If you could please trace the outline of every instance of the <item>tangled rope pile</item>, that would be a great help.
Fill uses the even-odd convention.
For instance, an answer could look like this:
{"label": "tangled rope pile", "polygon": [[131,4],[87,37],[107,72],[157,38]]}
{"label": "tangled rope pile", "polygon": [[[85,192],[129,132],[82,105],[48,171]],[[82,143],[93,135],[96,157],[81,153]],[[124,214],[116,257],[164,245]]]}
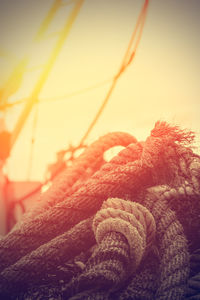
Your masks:
{"label": "tangled rope pile", "polygon": [[[42,195],[37,207],[25,215],[23,219],[7,236],[0,240],[0,299],[9,299],[121,299],[199,299],[200,293],[200,157],[192,151],[190,144],[194,137],[193,133],[184,131],[175,126],[170,126],[164,122],[157,122],[146,142],[138,142],[130,134],[116,133],[106,135],[90,146],[54,183],[50,189]],[[105,151],[117,145],[126,147],[109,162],[105,162],[103,156]]]}

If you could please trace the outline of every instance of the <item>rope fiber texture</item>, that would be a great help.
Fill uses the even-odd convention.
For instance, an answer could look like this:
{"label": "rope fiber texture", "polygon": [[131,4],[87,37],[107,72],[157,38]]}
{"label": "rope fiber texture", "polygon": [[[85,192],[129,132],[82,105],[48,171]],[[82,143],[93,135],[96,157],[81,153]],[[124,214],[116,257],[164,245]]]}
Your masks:
{"label": "rope fiber texture", "polygon": [[[13,228],[11,232],[0,240],[0,299],[30,299],[121,299],[200,299],[200,271],[199,267],[200,231],[200,157],[192,151],[190,144],[194,138],[194,133],[182,130],[176,126],[171,126],[164,122],[157,122],[146,142],[139,142],[129,134],[121,133],[111,133],[101,138],[85,150],[63,174],[57,179],[46,193],[42,194],[36,207],[31,211],[25,214],[23,220]],[[104,161],[104,152],[118,144],[125,148],[108,162]]]}

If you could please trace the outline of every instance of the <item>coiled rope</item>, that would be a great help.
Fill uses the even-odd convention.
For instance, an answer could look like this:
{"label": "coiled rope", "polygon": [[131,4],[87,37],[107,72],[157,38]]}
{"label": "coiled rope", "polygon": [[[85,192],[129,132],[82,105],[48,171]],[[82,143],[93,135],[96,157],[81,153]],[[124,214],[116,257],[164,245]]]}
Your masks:
{"label": "coiled rope", "polygon": [[103,203],[102,209],[97,213],[93,221],[93,229],[98,246],[97,249],[89,260],[84,271],[80,276],[73,279],[64,291],[64,295],[71,296],[75,293],[81,293],[80,300],[85,291],[93,289],[95,282],[95,289],[106,292],[106,290],[115,290],[118,285],[123,283],[127,277],[127,273],[131,273],[135,272],[139,264],[146,249],[151,243],[154,237],[155,231],[155,223],[152,215],[147,209],[138,203],[134,203],[120,199],[114,199],[112,198]]}
{"label": "coiled rope", "polygon": [[[113,135],[108,135],[93,144],[91,148],[79,158],[77,163],[69,170],[67,170],[59,181],[42,196],[42,205],[33,212],[31,217],[28,216],[20,226],[16,226],[8,236],[0,241],[0,255],[1,259],[0,264],[0,270],[2,270],[10,264],[16,262],[21,257],[38,247],[49,240],[73,226],[75,222],[70,223],[70,218],[73,218],[73,214],[77,214],[77,211],[70,209],[72,201],[80,197],[78,195],[82,193],[82,189],[76,193],[75,193],[73,198],[67,198],[70,193],[70,188],[74,183],[84,172],[86,168],[96,163],[96,157],[101,157],[105,151],[111,147],[118,145],[124,146],[132,142],[136,142],[135,138],[127,134],[117,133]],[[84,213],[81,219],[85,219]],[[47,204],[46,204],[47,197],[49,199]],[[49,205],[46,211],[46,205]],[[68,223],[65,221],[69,219]],[[81,216],[78,211],[79,216]]]}
{"label": "coiled rope", "polygon": [[[68,184],[64,180],[44,196],[51,199],[47,206],[42,200],[43,209],[39,208],[24,219],[22,223],[15,227],[13,231],[0,241],[0,264],[1,268],[0,281],[0,294],[6,299],[16,299],[16,295],[27,291],[28,298],[31,292],[31,299],[43,299],[43,290],[39,288],[39,280],[43,279],[48,288],[48,292],[52,290],[52,283],[45,273],[53,272],[58,273],[59,266],[65,264],[62,283],[54,284],[55,299],[123,299],[182,299],[187,296],[198,297],[199,293],[196,287],[199,279],[197,271],[190,275],[189,253],[196,251],[200,246],[200,234],[198,230],[200,226],[199,214],[200,208],[200,191],[199,180],[200,160],[199,156],[193,153],[188,144],[193,138],[193,134],[181,130],[177,127],[170,126],[163,122],[158,122],[153,129],[149,138],[143,143],[137,142],[133,137],[129,136],[126,142],[126,147],[108,163],[101,162],[104,150],[100,151],[101,168],[95,167],[95,155],[91,159],[91,176],[84,181],[84,171],[90,167],[86,162],[78,174],[78,161],[75,165],[74,179]],[[75,256],[87,253],[85,261],[74,263]],[[156,223],[155,239],[151,238],[151,231],[147,228],[154,228]],[[94,251],[89,248],[95,244],[95,236],[98,245]],[[146,222],[146,215],[152,216],[151,223]],[[111,200],[105,201],[109,198],[121,198],[117,201]],[[71,171],[67,171],[66,181],[73,169],[73,165]],[[104,270],[110,270],[108,278]],[[105,293],[101,287],[107,287]],[[80,184],[76,183],[80,178]]]}
{"label": "coiled rope", "polygon": [[53,185],[44,193],[41,196],[36,207],[28,213],[23,216],[30,220],[31,216],[33,218],[44,212],[56,204],[64,200],[64,198],[73,193],[75,190],[73,186],[77,181],[85,178],[88,172],[90,176],[99,168],[103,162],[103,155],[105,151],[115,146],[123,146],[125,147],[131,143],[136,143],[137,141],[134,137],[129,134],[120,132],[114,132],[113,134],[109,133],[95,141],[90,147],[86,148],[84,152],[75,160],[72,166],[67,168],[55,181]]}

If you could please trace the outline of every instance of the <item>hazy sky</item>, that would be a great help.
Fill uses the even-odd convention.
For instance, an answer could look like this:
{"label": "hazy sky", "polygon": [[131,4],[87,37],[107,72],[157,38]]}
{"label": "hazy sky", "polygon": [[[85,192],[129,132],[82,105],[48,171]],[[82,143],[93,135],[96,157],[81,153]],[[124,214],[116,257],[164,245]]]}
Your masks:
{"label": "hazy sky", "polygon": [[[91,142],[101,135],[111,131],[127,131],[135,135],[138,140],[145,140],[157,120],[165,120],[193,130],[200,134],[200,123],[199,78],[200,62],[199,58],[200,48],[200,0],[152,0],[150,2],[143,35],[134,61],[120,79],[114,92],[106,108],[87,141]],[[85,0],[73,27],[40,95],[40,99],[58,98],[91,86],[113,77],[120,65],[143,2],[139,0]],[[44,64],[56,40],[56,36],[50,37],[51,33],[56,32],[62,27],[73,5],[62,7],[48,31],[49,37],[39,44],[33,42],[34,36],[38,29],[41,22],[54,1],[46,0],[41,1],[21,0],[0,0],[0,86],[3,84],[16,63],[27,53],[30,57],[29,71],[25,76],[20,90],[10,98],[10,102],[26,97],[31,93],[41,71],[38,67]],[[48,163],[52,163],[55,159],[55,152],[67,147],[69,143],[77,145],[102,102],[111,84],[107,84],[86,93],[79,94],[73,97],[66,97],[56,101],[44,101],[39,104],[31,175],[31,179],[43,179],[44,173]],[[7,164],[7,170],[11,179],[26,180],[29,164],[34,114],[33,110],[16,143]],[[8,130],[13,130],[23,106],[22,104],[7,111],[6,122]]]}

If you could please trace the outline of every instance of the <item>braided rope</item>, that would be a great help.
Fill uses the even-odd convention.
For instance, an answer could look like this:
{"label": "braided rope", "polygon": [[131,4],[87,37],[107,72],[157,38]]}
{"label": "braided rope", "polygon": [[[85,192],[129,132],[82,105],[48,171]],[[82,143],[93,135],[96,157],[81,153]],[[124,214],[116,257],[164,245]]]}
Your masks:
{"label": "braided rope", "polygon": [[[200,206],[200,188],[197,192],[191,183],[185,182],[180,186],[173,188],[169,188],[171,187],[167,185],[160,187],[154,187],[147,190],[150,192],[161,195],[159,199],[162,198],[166,200],[169,206],[172,210],[176,212],[177,217],[183,227],[184,231],[189,243],[190,251],[192,251],[195,249],[200,248],[200,220],[199,216]],[[188,168],[188,174],[190,171]]]}
{"label": "braided rope", "polygon": [[148,192],[145,202],[148,207],[149,203],[153,203],[153,206],[151,210],[152,214],[154,217],[157,225],[157,229],[158,249],[160,257],[160,272],[158,288],[156,294],[156,299],[182,299],[185,294],[186,290],[187,282],[189,275],[189,255],[187,241],[185,237],[183,227],[177,219],[175,212],[170,209],[168,204],[164,196],[164,190],[162,187],[162,194],[156,193],[153,188]]}
{"label": "braided rope", "polygon": [[[142,205],[125,201],[121,199],[109,199],[101,206],[109,208],[102,208],[96,215],[93,221],[93,228],[98,245],[97,249],[89,260],[83,272],[80,276],[73,278],[71,282],[65,288],[64,296],[72,299],[76,299],[75,295],[78,294],[78,299],[84,296],[87,291],[93,290],[92,294],[98,293],[96,294],[99,295],[99,290],[104,291],[106,297],[107,290],[112,291],[118,288],[124,282],[128,275],[132,274],[141,261],[145,246],[141,246],[141,237],[138,233],[139,225],[140,224],[140,232],[143,227],[143,235],[146,241],[145,227],[148,227],[139,223],[135,217],[131,218],[133,212],[138,216],[145,213],[138,218],[144,220],[144,214],[146,219],[151,219],[150,224],[151,222],[155,234],[155,224],[152,216],[147,209],[142,207]],[[140,211],[136,210],[139,205]]]}
{"label": "braided rope", "polygon": [[199,299],[200,297],[200,271],[199,273],[200,267],[200,248],[199,248],[193,252],[190,258],[190,277],[188,281],[188,289],[186,294],[187,298],[188,299],[192,300],[193,299]]}
{"label": "braided rope", "polygon": [[[157,227],[156,242],[160,259],[160,266],[159,270],[160,276],[159,286],[156,290],[156,299],[180,299],[185,293],[185,288],[187,284],[189,264],[187,244],[182,227],[186,228],[189,215],[195,215],[195,224],[199,224],[198,214],[199,208],[199,180],[200,158],[192,153],[191,149],[176,143],[183,143],[192,140],[192,135],[162,123],[158,123],[145,143],[135,143],[130,145],[121,152],[109,163],[105,164],[89,179],[81,185],[81,175],[75,179],[72,186],[64,196],[59,196],[58,202],[52,201],[47,212],[43,211],[37,216],[29,218],[6,237],[0,240],[0,256],[3,260],[0,264],[0,271],[7,267],[14,270],[15,262],[27,254],[30,261],[34,259],[30,253],[35,249],[34,254],[39,253],[40,246],[51,240],[71,228],[82,220],[91,216],[100,208],[103,201],[110,197],[122,197],[141,203],[151,212],[155,219]],[[99,258],[97,250],[95,258],[91,258],[90,269],[95,268]],[[149,225],[144,226],[144,217],[138,214],[136,220],[142,224],[145,233]],[[114,231],[111,240],[102,244],[107,245],[116,238]],[[181,206],[184,206],[185,211],[181,219]],[[181,224],[177,221],[176,216],[171,209],[176,211]],[[155,292],[155,286],[152,282],[151,295]],[[118,232],[119,243],[127,244],[127,240],[122,242]],[[54,249],[49,242],[50,252],[55,253]],[[83,272],[85,282],[90,277]],[[59,188],[64,190],[64,180]],[[154,185],[166,185],[149,189]],[[104,238],[109,240],[109,232]],[[135,274],[136,284],[139,275]],[[190,230],[197,227],[190,225]],[[101,264],[100,273],[103,268],[104,264]],[[95,261],[93,268],[91,260]],[[136,288],[133,295],[137,295]],[[188,237],[191,232],[186,232]],[[74,240],[78,241],[78,235]],[[193,241],[192,247],[196,247]],[[93,276],[94,283],[97,281]],[[145,285],[141,282],[140,287]],[[76,182],[80,179],[80,184]],[[186,220],[183,219],[186,214]],[[67,253],[66,261],[69,255]],[[193,209],[194,213],[190,214]]]}
{"label": "braided rope", "polygon": [[[65,198],[65,200],[59,203],[40,214],[32,218],[25,220],[3,239],[0,242],[0,254],[1,258],[0,266],[0,270],[3,270],[4,268],[32,250],[33,250],[62,232],[68,229],[80,221],[90,216],[92,214],[80,213],[80,209],[78,207],[78,212],[71,208],[76,206],[80,200],[79,199],[87,197],[87,190],[91,188],[91,179],[85,184],[86,188],[85,190],[84,185],[76,192],[72,196]],[[139,150],[132,143],[132,147],[128,151],[124,151],[125,156],[124,160],[126,161],[132,159],[131,153]],[[113,163],[107,164],[110,168],[117,169],[123,158],[120,156],[119,160],[115,159]],[[99,190],[98,183],[100,180],[101,173],[104,174],[104,170],[98,175],[99,179],[95,179],[97,188]],[[89,197],[91,202],[96,195]],[[54,197],[59,195],[57,190],[57,194],[53,193]],[[122,134],[122,139],[126,140]],[[131,142],[129,138],[127,142]],[[27,247],[23,247],[25,243]],[[12,251],[13,244],[15,245]],[[133,137],[132,140],[136,141]],[[97,205],[96,209],[98,209]]]}
{"label": "braided rope", "polygon": [[141,205],[137,203],[133,203],[129,201],[125,201],[119,198],[115,199],[111,198],[113,199],[109,199],[103,203],[102,208],[96,215],[93,221],[93,229],[97,242],[100,243],[103,238],[105,234],[111,231],[115,231],[120,232],[125,235],[128,241],[130,247],[131,257],[134,258],[134,268],[137,268],[141,260],[144,253],[146,246],[147,238],[148,236],[148,244],[152,243],[155,233],[155,223],[152,215],[146,208]]}
{"label": "braided rope", "polygon": [[[134,215],[137,220],[141,223],[143,228],[145,231],[147,242],[147,244],[149,244],[153,241],[155,233],[155,227],[156,227],[154,219],[152,215],[148,209],[142,205],[136,202],[126,201],[123,200],[118,198],[110,198],[106,200],[108,201],[104,201],[102,205],[102,209],[108,208],[110,207],[115,209],[115,210],[119,208],[123,211],[127,212]],[[94,222],[93,220],[93,224],[94,226]]]}
{"label": "braided rope", "polygon": [[[30,251],[35,249],[42,244],[53,238],[55,236],[70,228],[78,222],[90,216],[95,209],[95,212],[108,195],[119,196],[118,192],[115,188],[115,181],[121,182],[120,194],[123,193],[124,189],[127,185],[127,180],[126,172],[130,173],[130,177],[135,170],[135,166],[132,168],[127,168],[128,163],[124,166],[118,166],[118,162],[114,161],[107,164],[89,180],[76,192],[71,196],[42,214],[27,222],[23,222],[20,227],[15,229],[4,239],[0,241],[0,253],[2,260],[1,259],[0,270],[1,270],[21,257]],[[129,146],[129,152],[135,151],[134,144]],[[129,180],[130,189],[132,186],[132,177]],[[127,151],[125,151],[125,161],[127,161]],[[102,178],[106,178],[103,183]],[[15,249],[12,250],[13,244]],[[25,243],[27,247],[23,247]],[[122,161],[122,154],[120,159]]]}
{"label": "braided rope", "polygon": [[115,232],[111,232],[106,234],[97,249],[87,263],[84,272],[80,276],[72,278],[71,282],[65,287],[63,294],[63,298],[69,299],[77,294],[83,294],[88,291],[94,295],[99,293],[99,291],[104,292],[106,298],[107,291],[114,290],[119,287],[127,276],[127,270],[130,262],[129,247],[126,239],[121,233]]}
{"label": "braided rope", "polygon": [[72,188],[75,183],[82,178],[85,178],[86,174],[86,170],[89,168],[90,170],[94,169],[95,170],[98,165],[103,159],[103,155],[105,151],[115,146],[123,146],[125,147],[131,143],[137,143],[136,139],[131,135],[126,133],[120,132],[112,132],[114,133],[109,133],[101,137],[96,141],[91,144],[90,147],[86,148],[84,152],[75,160],[72,166],[67,168],[55,181],[53,185],[44,193],[40,197],[37,206],[26,214],[24,216],[24,220],[27,219],[33,218],[37,216],[56,204],[62,201],[65,197],[73,192]]}
{"label": "braided rope", "polygon": [[[9,294],[14,294],[18,291],[22,292],[22,291],[27,289],[30,284],[36,283],[40,282],[43,276],[47,273],[54,270],[55,272],[55,268],[64,261],[72,259],[82,251],[86,250],[94,244],[94,237],[91,225],[92,219],[86,219],[72,228],[71,230],[55,238],[49,242],[41,246],[36,250],[30,253],[23,257],[14,264],[5,269],[0,275],[0,287],[1,295],[6,294],[9,290]],[[76,237],[79,236],[78,240]],[[73,251],[70,250],[73,248]],[[66,280],[66,274],[65,277]]]}
{"label": "braided rope", "polygon": [[146,244],[145,246],[145,240],[140,235],[137,229],[134,227],[128,222],[123,220],[111,218],[109,218],[99,223],[101,224],[97,227],[96,236],[97,243],[98,243],[102,240],[106,233],[114,231],[122,233],[128,239],[128,243],[130,247],[130,254],[132,258],[133,262],[134,260],[133,267],[134,269],[138,266],[142,258]]}
{"label": "braided rope", "polygon": [[189,286],[187,292],[187,299],[193,300],[197,300],[200,299],[200,271],[199,273],[189,279],[188,284]]}
{"label": "braided rope", "polygon": [[[144,203],[143,203],[151,212],[156,222],[157,233],[156,234],[156,248],[153,247],[153,252],[148,254],[145,258],[147,261],[151,260],[152,265],[148,270],[148,262],[146,267],[139,270],[131,280],[126,289],[120,292],[117,299],[129,299],[132,297],[136,297],[133,299],[140,299],[144,300],[149,299],[183,299],[186,292],[187,282],[189,275],[189,256],[187,244],[181,224],[177,220],[175,213],[170,210],[168,201],[164,198],[165,191],[169,188],[166,186],[156,186],[148,190],[145,196]],[[156,266],[156,271],[152,269]],[[148,277],[148,281],[144,280]]]}
{"label": "braided rope", "polygon": [[158,285],[157,282],[157,275],[158,275],[156,271],[158,267],[158,259],[156,256],[152,255],[148,255],[144,261],[143,262],[141,268],[139,268],[137,272],[132,276],[128,282],[127,286],[122,290],[120,290],[113,294],[111,299],[127,300],[131,299],[146,300],[150,300],[155,299],[155,293]]}

